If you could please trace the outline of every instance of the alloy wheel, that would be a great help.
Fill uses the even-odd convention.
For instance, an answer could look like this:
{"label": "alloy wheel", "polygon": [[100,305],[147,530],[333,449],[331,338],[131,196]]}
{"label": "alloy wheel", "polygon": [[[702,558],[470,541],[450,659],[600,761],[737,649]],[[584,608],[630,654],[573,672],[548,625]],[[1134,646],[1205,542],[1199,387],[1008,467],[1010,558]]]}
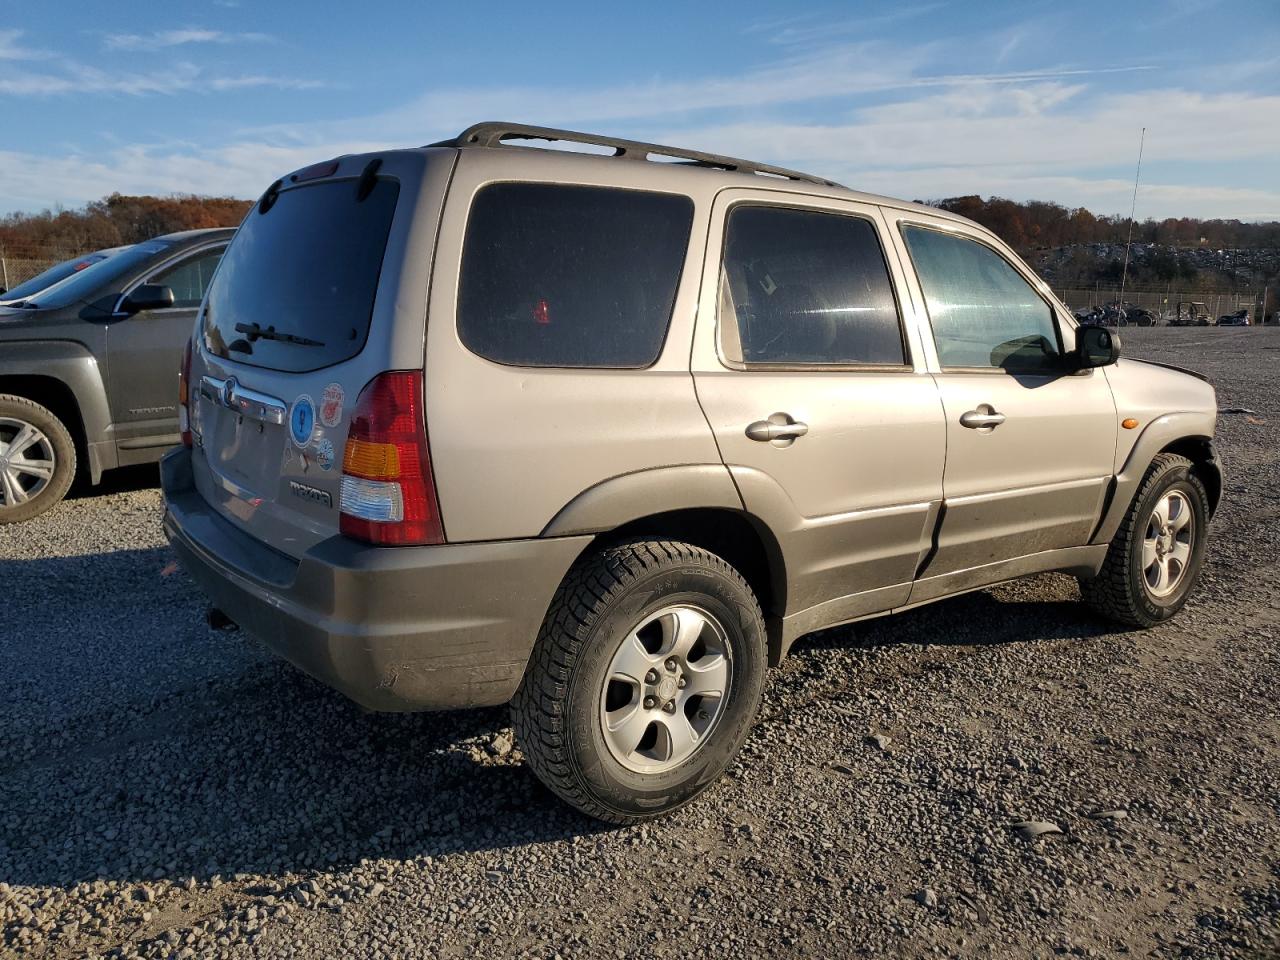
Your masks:
{"label": "alloy wheel", "polygon": [[631,771],[649,774],[662,773],[684,762],[706,743],[724,710],[732,681],[732,659],[725,628],[708,611],[689,605],[674,605],[651,614],[623,638],[609,665],[600,700],[600,721],[605,743],[615,760]]}
{"label": "alloy wheel", "polygon": [[56,467],[56,457],[52,442],[49,437],[33,425],[23,420],[0,417],[0,509],[19,506],[39,495],[52,481]]}
{"label": "alloy wheel", "polygon": [[1147,590],[1153,598],[1161,599],[1170,595],[1178,588],[1189,566],[1195,535],[1194,513],[1189,498],[1180,490],[1172,490],[1165,493],[1157,502],[1149,518],[1142,544],[1142,563],[1143,579]]}

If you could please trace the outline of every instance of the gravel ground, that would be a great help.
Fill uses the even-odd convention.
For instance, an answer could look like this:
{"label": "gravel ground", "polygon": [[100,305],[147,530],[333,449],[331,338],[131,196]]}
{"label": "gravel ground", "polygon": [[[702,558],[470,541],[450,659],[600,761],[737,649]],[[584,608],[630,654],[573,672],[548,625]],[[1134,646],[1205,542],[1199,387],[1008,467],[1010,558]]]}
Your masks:
{"label": "gravel ground", "polygon": [[[1252,410],[1221,416],[1218,443],[1229,476],[1203,579],[1181,618],[1149,633],[1122,632],[1089,617],[1070,578],[1046,575],[806,639],[769,681],[761,720],[729,777],[692,806],[657,824],[608,830],[561,807],[525,769],[502,710],[411,716],[367,714],[262,652],[240,634],[208,631],[201,601],[164,544],[151,470],[131,472],[27,525],[0,530],[0,671],[7,705],[0,716],[0,946],[4,955],[169,957],[480,956],[581,957],[944,955],[983,956],[1280,956],[1280,599],[1277,594],[1280,464],[1280,330],[1129,330],[1127,351],[1196,367],[1214,378],[1222,407]],[[1037,838],[1012,826],[1025,820],[1053,825]]]}

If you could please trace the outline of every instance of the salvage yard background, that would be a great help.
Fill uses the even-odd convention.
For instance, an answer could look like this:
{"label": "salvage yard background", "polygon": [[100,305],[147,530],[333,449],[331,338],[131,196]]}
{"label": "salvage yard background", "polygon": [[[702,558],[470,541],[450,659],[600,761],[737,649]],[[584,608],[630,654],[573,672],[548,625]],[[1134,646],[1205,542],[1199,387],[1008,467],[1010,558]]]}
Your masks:
{"label": "salvage yard background", "polygon": [[[164,543],[152,470],[125,473],[35,521],[0,531],[0,675],[6,682],[0,730],[0,953],[11,956],[282,957],[358,956],[709,957],[906,955],[1275,956],[1280,946],[1280,507],[1280,329],[1126,330],[1125,352],[1195,367],[1213,377],[1224,409],[1218,441],[1228,480],[1202,580],[1181,618],[1148,633],[1122,632],[1089,616],[1071,579],[1047,575],[808,638],[770,679],[759,725],[728,777],[688,809],[650,826],[607,830],[559,805],[526,771],[502,710],[436,715],[370,715],[267,655],[241,634],[208,631],[202,601]],[[1026,820],[1053,825],[1037,838],[1011,826]]]}
{"label": "salvage yard background", "polygon": [[[1042,201],[1017,202],[997,197],[964,196],[930,202],[937,206],[968,217],[993,230],[1030,262],[1072,310],[1084,310],[1120,299],[1151,311],[1162,322],[1174,315],[1179,301],[1205,302],[1212,319],[1247,308],[1256,322],[1264,314],[1273,323],[1280,300],[1280,222],[1249,222],[1184,218],[1150,219],[1133,225],[1133,244],[1126,249],[1130,231],[1128,217],[1094,215],[1090,211]],[[194,196],[127,196],[116,193],[78,209],[0,217],[0,286],[13,287],[61,261],[98,249],[147,240],[161,234],[190,229],[238,225],[251,201]]]}

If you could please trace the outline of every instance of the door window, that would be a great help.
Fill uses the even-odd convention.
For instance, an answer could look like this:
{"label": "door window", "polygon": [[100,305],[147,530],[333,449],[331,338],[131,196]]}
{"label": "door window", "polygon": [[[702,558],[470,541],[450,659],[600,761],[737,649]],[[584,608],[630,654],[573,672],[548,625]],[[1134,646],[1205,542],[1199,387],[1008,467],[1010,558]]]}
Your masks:
{"label": "door window", "polygon": [[1010,263],[992,249],[968,237],[907,224],[902,229],[924,295],[940,363],[943,367],[996,368],[1012,373],[1059,372],[1064,363],[1056,326],[1050,306]]}
{"label": "door window", "polygon": [[884,255],[874,224],[863,217],[774,206],[746,204],[735,206],[728,216],[720,285],[720,326],[725,357],[745,364],[828,365],[904,365],[906,360],[899,313]]}
{"label": "door window", "polygon": [[166,268],[147,280],[148,283],[167,286],[174,291],[174,308],[195,308],[200,305],[216,267],[225,249],[225,245],[208,250]]}

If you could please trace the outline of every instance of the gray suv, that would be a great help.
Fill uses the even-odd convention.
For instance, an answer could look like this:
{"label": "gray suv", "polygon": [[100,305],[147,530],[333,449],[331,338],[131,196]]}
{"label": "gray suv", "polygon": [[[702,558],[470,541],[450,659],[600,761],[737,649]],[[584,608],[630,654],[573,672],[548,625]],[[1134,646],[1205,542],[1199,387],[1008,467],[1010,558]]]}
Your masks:
{"label": "gray suv", "polygon": [[[1074,573],[1092,606],[1126,626],[1149,627],[1176,614],[1196,580],[1222,481],[1213,449],[1215,391],[1199,376],[1124,358],[1110,330],[1079,326],[1036,275],[988,230],[934,208],[853,192],[810,175],[693,151],[512,124],[482,124],[443,144],[329,160],[275,181],[243,223],[208,289],[183,383],[185,446],[164,458],[165,532],[221,622],[235,621],[303,670],[373,710],[447,709],[511,703],[517,736],[532,770],[559,796],[587,814],[618,823],[652,817],[689,801],[720,775],[747,737],[767,672],[802,635],[1047,570]],[[606,146],[607,156],[519,145],[533,139]]]}
{"label": "gray suv", "polygon": [[78,472],[95,485],[106,469],[155,462],[178,441],[178,407],[175,390],[182,353],[208,283],[234,230],[219,228],[168,234],[142,243],[69,262],[73,267],[89,258],[92,262],[52,283],[41,282],[22,292],[21,299],[0,307],[0,525],[28,520],[50,509],[63,498]]}

